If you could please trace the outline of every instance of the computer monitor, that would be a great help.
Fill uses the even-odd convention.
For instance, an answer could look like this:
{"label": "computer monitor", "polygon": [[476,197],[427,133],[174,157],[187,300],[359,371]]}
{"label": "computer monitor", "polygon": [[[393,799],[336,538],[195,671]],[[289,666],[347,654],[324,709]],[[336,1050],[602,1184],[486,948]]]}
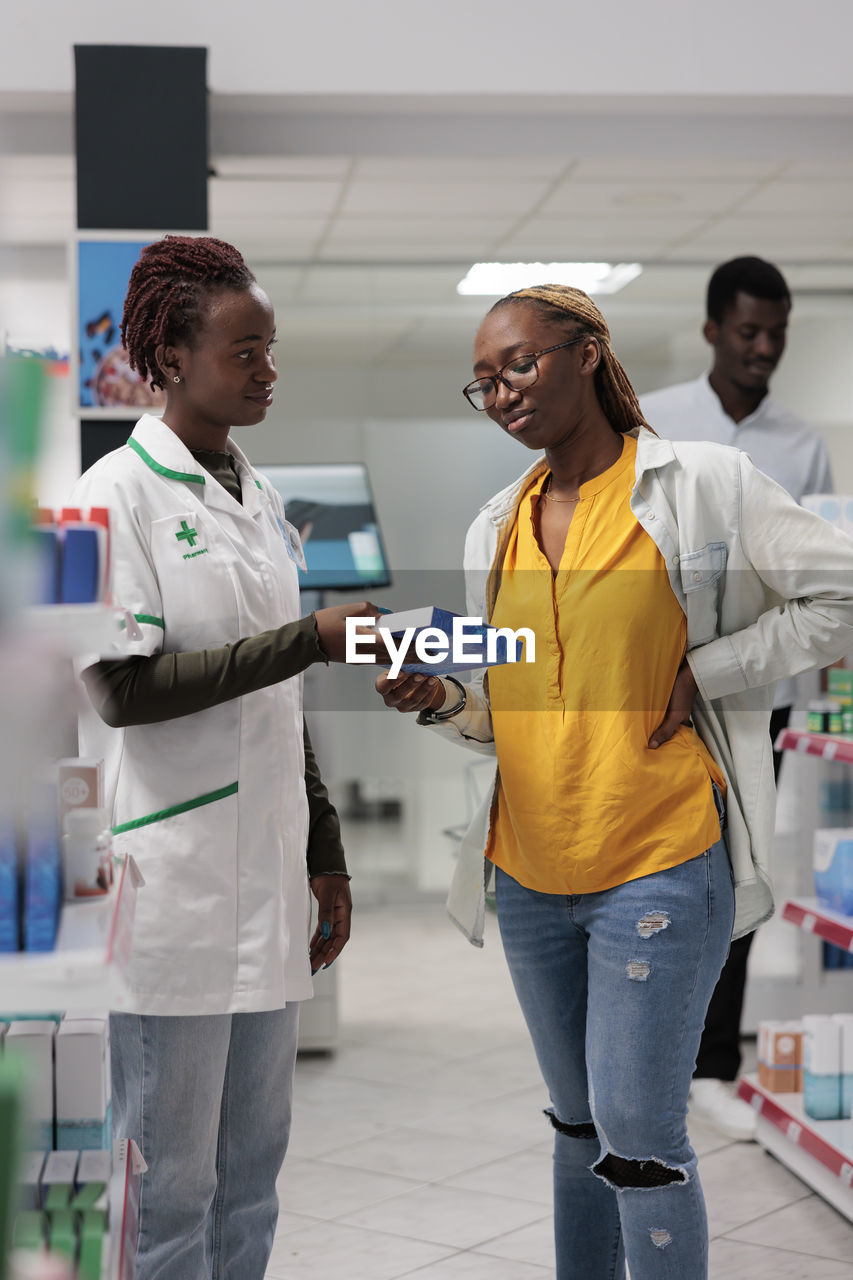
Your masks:
{"label": "computer monitor", "polygon": [[360,463],[274,464],[255,466],[256,470],[269,480],[283,498],[287,520],[300,531],[308,570],[299,574],[301,589],[312,591],[376,588],[390,585],[391,578],[380,532],[366,467]]}

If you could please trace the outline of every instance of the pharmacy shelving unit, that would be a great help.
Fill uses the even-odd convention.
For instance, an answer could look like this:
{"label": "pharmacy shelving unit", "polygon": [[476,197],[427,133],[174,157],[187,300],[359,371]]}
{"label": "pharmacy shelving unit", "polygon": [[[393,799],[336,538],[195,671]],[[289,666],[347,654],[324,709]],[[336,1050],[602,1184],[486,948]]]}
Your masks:
{"label": "pharmacy shelving unit", "polygon": [[[830,1013],[853,1010],[853,972],[848,969],[824,969],[821,946],[803,934],[799,940],[792,936],[790,945],[779,936],[778,946],[784,948],[786,958],[797,957],[797,972],[783,975],[753,974],[748,985],[743,1025],[755,1030],[759,1020],[795,1018],[807,1013]],[[811,838],[814,827],[834,824],[821,809],[818,798],[821,780],[827,768],[846,770],[853,766],[853,737],[815,733],[799,728],[787,728],[777,737],[775,747],[799,758],[790,762],[797,792],[798,830],[794,836],[787,834],[793,871],[786,884],[785,894],[792,902],[807,903],[813,885]],[[778,917],[799,924],[794,907],[789,916],[783,906]],[[790,932],[785,925],[780,925],[781,935]],[[826,938],[838,945],[838,938]],[[783,786],[788,775],[783,771]],[[818,928],[813,933],[824,936]]]}
{"label": "pharmacy shelving unit", "polygon": [[[124,1008],[127,990],[124,978],[128,961],[136,896],[142,879],[132,859],[118,869],[115,885],[105,897],[63,905],[55,950],[47,953],[21,953],[0,956],[0,1011],[5,1015],[86,1011]],[[4,633],[4,652],[15,656],[28,648],[38,652],[39,660],[66,663],[78,655],[113,652],[122,617],[109,605],[34,606],[24,610]],[[114,1145],[106,1251],[102,1264],[103,1280],[133,1280],[140,1177],[145,1165],[135,1143],[121,1140]]]}
{"label": "pharmacy shelving unit", "polygon": [[[754,1075],[746,1075],[739,1081],[738,1094],[756,1110],[758,1141],[849,1220],[853,1221],[853,1120],[817,1121],[805,1114],[801,1094],[773,1093],[761,1086]],[[783,902],[781,917],[803,930],[853,953],[853,919],[824,908],[813,897],[795,897]],[[776,741],[777,749],[793,751],[825,760],[853,764],[853,738],[812,732],[798,729],[785,729]],[[835,1008],[839,1011],[850,1006],[851,970],[840,970],[825,975],[838,998]]]}
{"label": "pharmacy shelving unit", "polygon": [[739,1080],[738,1094],[756,1110],[756,1140],[849,1220],[853,1222],[853,1120],[816,1121],[804,1114],[801,1094],[775,1094],[762,1087],[754,1075],[746,1075]]}
{"label": "pharmacy shelving unit", "polygon": [[853,764],[853,736],[845,736],[817,733],[802,729],[786,728],[777,739],[775,745],[776,750],[786,750],[817,757],[829,762],[834,761]]}
{"label": "pharmacy shelving unit", "polygon": [[0,1011],[4,1015],[86,1011],[96,1009],[120,1010],[125,1007],[126,991],[125,979],[137,890],[143,881],[132,859],[119,869],[117,883],[113,891],[103,898],[66,904],[62,908],[56,949],[43,953],[17,953],[0,956]]}

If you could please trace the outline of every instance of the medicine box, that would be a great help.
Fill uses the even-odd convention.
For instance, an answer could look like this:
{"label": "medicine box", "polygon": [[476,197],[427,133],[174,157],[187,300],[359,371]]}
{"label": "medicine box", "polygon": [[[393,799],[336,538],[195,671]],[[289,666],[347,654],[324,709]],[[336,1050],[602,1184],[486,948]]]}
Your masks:
{"label": "medicine box", "polygon": [[63,1018],[56,1033],[56,1100],[57,1150],[80,1150],[108,1148],[111,1141],[111,1097],[108,1046],[108,1024],[106,1019]]}
{"label": "medicine box", "polygon": [[794,1021],[764,1021],[759,1024],[758,1055],[758,1078],[761,1085],[771,1091],[778,1093],[797,1093],[802,1091],[802,1024]]}
{"label": "medicine box", "polygon": [[28,1131],[28,1145],[33,1149],[51,1150],[54,1146],[54,1051],[56,1024],[51,1020],[32,1019],[11,1021],[7,1030],[4,1045],[6,1057],[16,1057],[22,1064],[26,1073],[28,1087],[26,1112],[29,1120]]}
{"label": "medicine box", "polygon": [[839,1119],[841,1115],[841,1029],[837,1021],[830,1015],[805,1015],[803,1019],[803,1106],[805,1114],[814,1119],[823,1120]]}
{"label": "medicine box", "polygon": [[40,1188],[42,1171],[47,1157],[47,1152],[43,1150],[36,1151],[31,1150],[22,1152],[17,1175],[18,1199],[22,1208],[28,1210],[36,1210],[40,1204]]}
{"label": "medicine box", "polygon": [[814,831],[813,852],[814,878],[816,896],[820,904],[844,915],[853,916],[853,828],[827,828]]}
{"label": "medicine box", "polygon": [[41,1177],[41,1204],[44,1209],[51,1212],[68,1208],[75,1189],[75,1182],[79,1153],[75,1150],[54,1150],[48,1154]]}

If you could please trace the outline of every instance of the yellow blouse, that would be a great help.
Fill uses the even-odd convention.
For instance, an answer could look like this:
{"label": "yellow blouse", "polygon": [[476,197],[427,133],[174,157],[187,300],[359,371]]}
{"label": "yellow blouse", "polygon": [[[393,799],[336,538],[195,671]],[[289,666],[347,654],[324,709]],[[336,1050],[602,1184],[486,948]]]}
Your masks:
{"label": "yellow blouse", "polygon": [[687,861],[712,845],[720,835],[710,779],[724,789],[723,777],[695,730],[681,725],[670,741],[653,751],[647,741],[662,720],[686,644],[686,619],[670,585],[664,558],[629,509],[635,473],[636,442],[626,436],[618,462],[582,487],[556,575],[534,535],[534,510],[544,477],[522,499],[504,561],[492,625],[531,628],[536,636],[536,662],[492,667],[488,682],[501,782],[486,856],[528,888],[549,893],[584,893],[602,890]]}

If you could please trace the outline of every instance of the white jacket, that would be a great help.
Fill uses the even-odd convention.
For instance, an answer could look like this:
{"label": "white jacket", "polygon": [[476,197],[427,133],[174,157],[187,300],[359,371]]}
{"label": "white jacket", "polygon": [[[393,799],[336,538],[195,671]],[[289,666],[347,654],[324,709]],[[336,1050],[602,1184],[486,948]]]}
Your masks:
{"label": "white jacket", "polygon": [[[190,1015],[271,1010],[312,996],[308,948],[310,901],[306,861],[309,816],[304,781],[302,677],[297,676],[264,689],[176,719],[118,729],[108,727],[87,704],[80,717],[80,754],[103,758],[117,853],[135,856],[146,882],[138,894],[130,965],[131,1010],[143,1014]],[[74,505],[110,508],[113,597],[135,617],[139,637],[128,642],[127,653],[144,655],[214,648],[279,626],[300,617],[297,563],[304,563],[298,535],[286,522],[281,498],[228,439],[242,487],[242,505],[200,466],[178,437],[160,420],[147,415],[138,422],[128,444],[100,459],[76,484]]]}
{"label": "white jacket", "polygon": [[[728,843],[736,891],[735,938],[753,929],[773,913],[773,899],[768,867],[774,828],[775,792],[769,722],[775,680],[835,661],[853,650],[853,539],[802,508],[740,450],[708,443],[673,443],[643,429],[639,433],[631,510],[664,556],[673,590],[687,617],[688,660],[698,686],[693,723],[727,778]],[[469,528],[464,553],[468,614],[488,617],[486,585],[491,567],[500,561],[520,496],[547,467],[541,458],[517,481],[491,499]],[[482,945],[485,894],[493,867],[484,857],[494,797],[493,788],[464,837],[448,901],[449,915],[475,945]],[[495,753],[486,683],[480,671],[468,689],[468,703],[458,717],[433,727],[435,732],[482,752]]]}

